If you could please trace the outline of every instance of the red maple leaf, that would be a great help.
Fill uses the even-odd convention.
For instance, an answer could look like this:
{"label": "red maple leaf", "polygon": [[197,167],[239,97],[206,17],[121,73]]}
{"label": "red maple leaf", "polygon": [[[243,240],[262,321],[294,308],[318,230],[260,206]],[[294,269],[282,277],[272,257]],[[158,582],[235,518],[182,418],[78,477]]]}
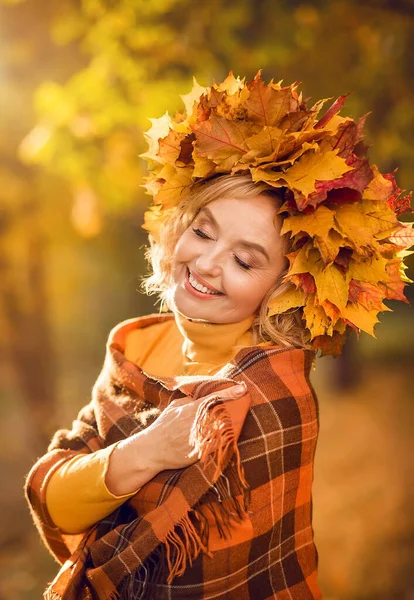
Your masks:
{"label": "red maple leaf", "polygon": [[369,310],[377,309],[375,310],[382,311],[382,302],[384,295],[381,289],[371,283],[358,281],[352,278],[349,285],[349,291],[348,300],[352,302],[357,302]]}
{"label": "red maple leaf", "polygon": [[297,287],[301,289],[307,294],[315,293],[316,289],[315,282],[313,276],[309,273],[304,273],[300,274],[296,274],[291,276],[291,280]]}
{"label": "red maple leaf", "polygon": [[396,168],[392,173],[384,174],[383,177],[392,183],[392,190],[390,195],[387,199],[387,203],[396,214],[398,216],[406,212],[414,213],[414,210],[411,206],[411,202],[412,192],[404,195],[405,190],[403,190],[397,185],[394,174],[398,171]]}
{"label": "red maple leaf", "polygon": [[[355,190],[358,194],[357,200],[360,200],[363,191],[367,186],[373,177],[373,172],[368,160],[359,158],[353,154],[346,159],[346,165],[354,167],[339,178],[332,180],[315,182],[315,192],[309,195],[306,201],[306,205],[311,205],[315,207],[326,200],[329,192],[335,189],[342,189],[347,190],[344,194],[350,193],[349,190]],[[351,196],[356,197],[355,192]],[[333,201],[331,196],[330,201]]]}
{"label": "red maple leaf", "polygon": [[322,118],[318,120],[314,127],[316,129],[322,128],[341,110],[344,103],[349,93],[339,96],[327,111]]}
{"label": "red maple leaf", "polygon": [[314,350],[321,350],[321,354],[322,356],[330,354],[335,357],[340,355],[344,344],[346,340],[347,336],[346,332],[342,334],[338,332],[334,331],[332,336],[324,335],[317,336],[312,342],[312,346]]}
{"label": "red maple leaf", "polygon": [[395,258],[395,259],[388,261],[386,265],[386,271],[391,280],[385,283],[381,282],[378,285],[382,290],[386,299],[392,299],[399,300],[408,304],[409,302],[404,293],[405,282],[401,280],[400,266],[403,261],[399,258]]}

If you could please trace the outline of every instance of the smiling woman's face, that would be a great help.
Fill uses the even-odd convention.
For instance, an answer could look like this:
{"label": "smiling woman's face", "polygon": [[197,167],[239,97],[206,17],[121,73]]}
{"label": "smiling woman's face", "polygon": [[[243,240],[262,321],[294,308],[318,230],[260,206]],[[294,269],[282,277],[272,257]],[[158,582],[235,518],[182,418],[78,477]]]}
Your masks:
{"label": "smiling woman's face", "polygon": [[269,196],[258,196],[254,198],[222,198],[211,202],[205,207],[201,209],[187,230],[182,234],[175,249],[172,267],[173,283],[172,298],[176,309],[190,319],[198,319],[216,323],[228,323],[240,321],[256,312],[264,297],[274,284],[286,266],[286,260],[283,255],[283,243],[280,237],[281,217],[277,215],[277,202]]}

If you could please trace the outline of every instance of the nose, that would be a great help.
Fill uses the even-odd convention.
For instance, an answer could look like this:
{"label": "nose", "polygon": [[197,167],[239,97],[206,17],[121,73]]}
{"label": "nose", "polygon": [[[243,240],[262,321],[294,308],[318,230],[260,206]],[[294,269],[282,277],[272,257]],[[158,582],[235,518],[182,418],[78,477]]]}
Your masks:
{"label": "nose", "polygon": [[198,256],[197,260],[195,261],[195,265],[200,275],[208,275],[212,277],[218,277],[221,272],[221,265],[220,260],[216,253],[210,252],[212,253],[204,253]]}

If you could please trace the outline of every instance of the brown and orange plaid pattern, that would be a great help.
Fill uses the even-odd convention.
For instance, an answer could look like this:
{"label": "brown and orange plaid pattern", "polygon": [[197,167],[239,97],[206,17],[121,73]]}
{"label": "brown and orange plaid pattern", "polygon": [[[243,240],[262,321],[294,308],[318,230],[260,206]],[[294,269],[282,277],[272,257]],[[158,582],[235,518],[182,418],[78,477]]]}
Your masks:
{"label": "brown and orange plaid pattern", "polygon": [[[104,366],[94,386],[91,402],[80,411],[70,430],[59,430],[53,438],[46,454],[33,466],[26,480],[26,493],[34,521],[45,544],[62,566],[54,581],[47,588],[44,598],[55,600],[131,599],[170,600],[201,599],[230,600],[313,600],[322,598],[317,583],[317,552],[313,541],[311,488],[313,479],[313,463],[319,425],[317,402],[309,377],[313,352],[274,346],[244,347],[232,361],[213,376],[181,377],[154,379],[124,357],[125,337],[131,329],[149,326],[174,316],[151,315],[123,321],[112,330],[108,339]],[[198,447],[200,460],[187,468],[162,471],[119,508],[83,534],[73,535],[59,531],[47,513],[45,491],[51,475],[65,460],[79,453],[90,453],[131,435],[150,425],[171,401],[184,395],[199,398],[219,391],[238,381],[247,384],[247,394],[238,399],[225,401],[207,400],[200,405],[192,433]]]}

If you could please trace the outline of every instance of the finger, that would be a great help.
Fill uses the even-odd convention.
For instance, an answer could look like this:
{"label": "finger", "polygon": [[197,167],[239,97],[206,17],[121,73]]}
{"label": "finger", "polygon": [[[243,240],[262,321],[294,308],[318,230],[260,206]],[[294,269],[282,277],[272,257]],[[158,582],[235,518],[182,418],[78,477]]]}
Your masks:
{"label": "finger", "polygon": [[183,406],[187,404],[192,401],[193,401],[193,398],[188,396],[182,396],[184,397],[177,398],[173,400],[170,404],[171,406],[172,404],[176,407]]}
{"label": "finger", "polygon": [[242,382],[225,389],[215,393],[214,395],[219,397],[222,399],[239,397],[243,396],[247,391],[247,386]]}
{"label": "finger", "polygon": [[194,448],[186,455],[188,456],[184,457],[191,460],[197,456],[198,456],[198,450]]}

